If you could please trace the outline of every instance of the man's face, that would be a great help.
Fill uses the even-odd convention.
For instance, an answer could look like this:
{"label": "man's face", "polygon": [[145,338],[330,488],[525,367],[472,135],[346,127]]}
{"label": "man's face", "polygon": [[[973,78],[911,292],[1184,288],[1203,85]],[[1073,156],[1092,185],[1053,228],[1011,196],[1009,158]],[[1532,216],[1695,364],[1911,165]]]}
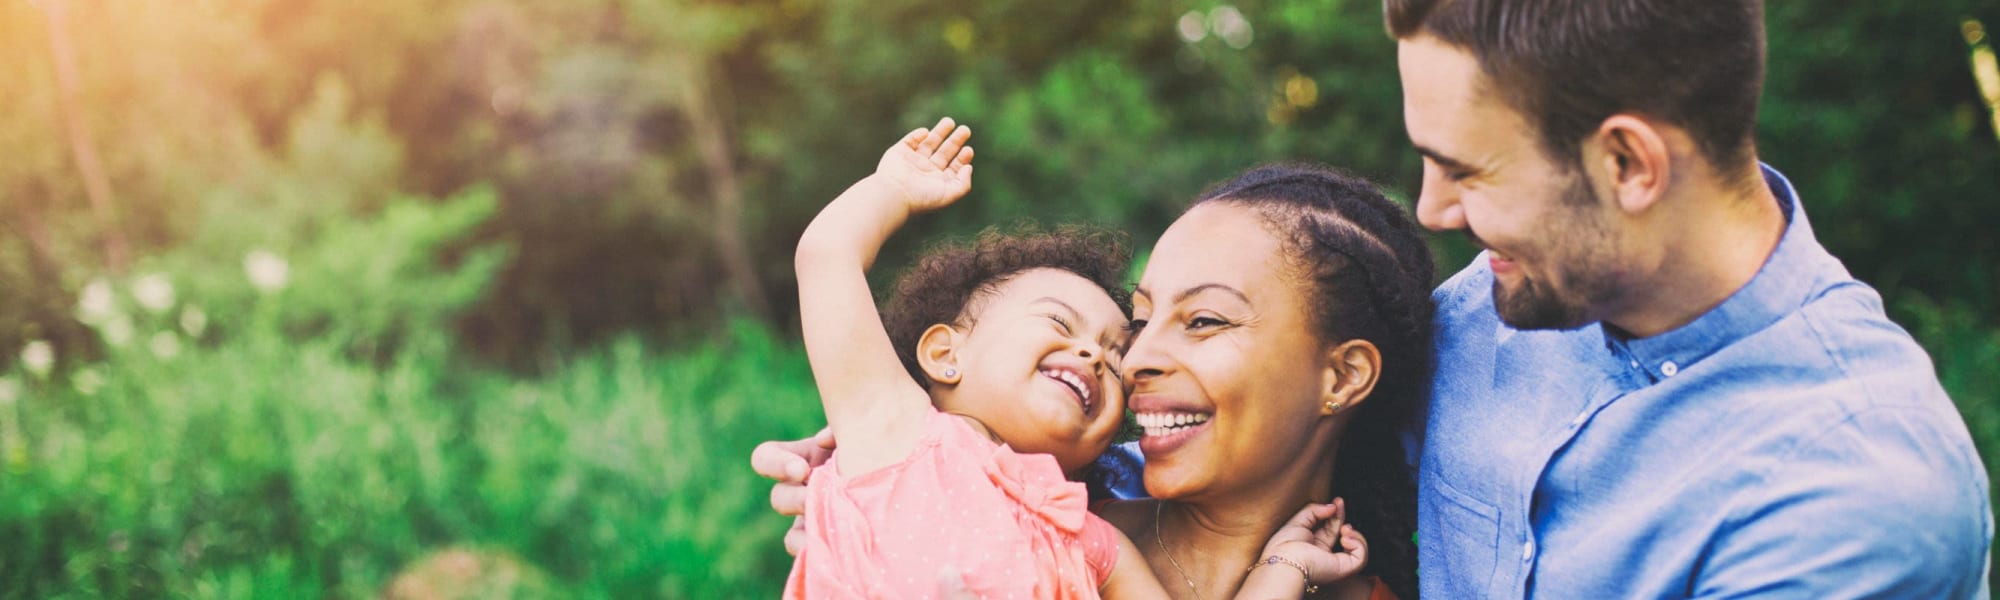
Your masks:
{"label": "man's face", "polygon": [[1472,54],[1425,34],[1398,41],[1406,127],[1413,144],[1424,157],[1424,175],[1416,213],[1425,227],[1438,231],[1461,230],[1485,250],[1494,275],[1495,305],[1503,321],[1518,329],[1562,329],[1579,327],[1599,319],[1620,286],[1619,247],[1614,228],[1616,205],[1603,199],[1580,170],[1551,159],[1541,147],[1538,132],[1494,90]]}

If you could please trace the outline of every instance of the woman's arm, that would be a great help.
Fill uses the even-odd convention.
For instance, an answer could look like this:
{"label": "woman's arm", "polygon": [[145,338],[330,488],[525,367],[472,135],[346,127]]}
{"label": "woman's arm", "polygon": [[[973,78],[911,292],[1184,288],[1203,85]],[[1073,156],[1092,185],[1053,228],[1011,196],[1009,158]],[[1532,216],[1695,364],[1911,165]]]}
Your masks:
{"label": "woman's arm", "polygon": [[921,436],[921,422],[930,409],[927,395],[904,371],[880,320],[865,275],[884,242],[912,214],[948,205],[970,190],[972,149],[964,145],[971,131],[945,118],[935,128],[914,130],[883,154],[876,173],[856,183],[822,209],[800,238],[795,258],[804,342],[829,424],[836,438],[842,440],[839,465],[844,474],[857,474],[892,464],[906,456]]}

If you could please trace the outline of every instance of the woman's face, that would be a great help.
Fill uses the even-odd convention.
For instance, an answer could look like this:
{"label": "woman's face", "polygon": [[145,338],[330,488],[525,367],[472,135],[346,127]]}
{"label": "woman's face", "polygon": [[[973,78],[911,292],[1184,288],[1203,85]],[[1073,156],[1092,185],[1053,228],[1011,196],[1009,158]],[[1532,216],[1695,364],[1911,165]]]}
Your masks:
{"label": "woman's face", "polygon": [[1197,206],[1173,224],[1157,242],[1134,296],[1133,326],[1138,330],[1122,366],[1132,389],[1128,403],[1145,432],[1139,444],[1145,458],[1144,484],[1153,497],[1187,500],[1256,492],[1291,467],[1307,462],[1314,432],[1322,423],[1319,413],[1325,349],[1311,325],[1302,280],[1293,276],[1280,243],[1253,209],[1224,202]]}

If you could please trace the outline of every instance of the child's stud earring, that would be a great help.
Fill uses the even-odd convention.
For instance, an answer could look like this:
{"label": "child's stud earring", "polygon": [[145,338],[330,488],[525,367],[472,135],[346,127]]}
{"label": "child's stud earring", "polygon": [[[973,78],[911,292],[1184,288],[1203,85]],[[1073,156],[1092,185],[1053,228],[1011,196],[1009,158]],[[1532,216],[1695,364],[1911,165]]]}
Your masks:
{"label": "child's stud earring", "polygon": [[1344,402],[1334,401],[1329,401],[1325,403],[1325,407],[1328,414],[1332,414],[1336,413],[1344,406]]}
{"label": "child's stud earring", "polygon": [[957,377],[959,373],[957,369],[948,367],[944,370],[943,375],[944,377],[951,378]]}

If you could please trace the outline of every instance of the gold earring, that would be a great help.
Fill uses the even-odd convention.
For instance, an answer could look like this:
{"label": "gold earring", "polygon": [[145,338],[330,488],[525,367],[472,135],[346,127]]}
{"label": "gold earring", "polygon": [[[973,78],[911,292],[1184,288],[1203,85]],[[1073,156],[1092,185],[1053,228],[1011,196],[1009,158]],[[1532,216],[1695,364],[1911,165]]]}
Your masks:
{"label": "gold earring", "polygon": [[1343,407],[1344,403],[1339,401],[1327,401],[1325,404],[1326,411],[1330,414],[1336,413]]}

